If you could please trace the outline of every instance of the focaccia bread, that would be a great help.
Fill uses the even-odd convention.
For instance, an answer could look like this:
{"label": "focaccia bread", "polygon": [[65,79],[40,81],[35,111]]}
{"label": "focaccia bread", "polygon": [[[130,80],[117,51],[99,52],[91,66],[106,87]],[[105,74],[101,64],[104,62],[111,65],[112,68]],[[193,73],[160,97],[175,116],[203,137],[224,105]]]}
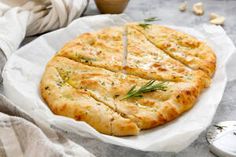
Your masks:
{"label": "focaccia bread", "polygon": [[[213,51],[204,43],[188,35],[162,26],[152,25],[148,28],[139,27],[139,24],[127,24],[128,34],[128,57],[126,66],[122,67],[123,49],[123,45],[122,36],[124,29],[123,27],[113,27],[104,29],[97,32],[83,34],[68,43],[49,61],[40,84],[40,89],[42,96],[52,111],[56,114],[73,118],[80,121],[84,121],[102,133],[117,136],[137,135],[140,130],[152,128],[166,123],[174,119],[192,107],[196,102],[201,92],[210,85],[211,77],[215,70],[216,58]],[[126,95],[133,89],[139,89],[151,82],[155,85],[165,86],[165,88],[142,93],[140,96],[126,98]],[[168,47],[163,46],[160,41],[176,46],[176,50],[184,54],[185,57],[181,57],[175,56],[175,52]],[[152,35],[155,33],[161,36],[155,39]],[[199,43],[193,46],[186,43]],[[173,37],[169,34],[173,34]],[[205,55],[210,57],[204,57]]]}

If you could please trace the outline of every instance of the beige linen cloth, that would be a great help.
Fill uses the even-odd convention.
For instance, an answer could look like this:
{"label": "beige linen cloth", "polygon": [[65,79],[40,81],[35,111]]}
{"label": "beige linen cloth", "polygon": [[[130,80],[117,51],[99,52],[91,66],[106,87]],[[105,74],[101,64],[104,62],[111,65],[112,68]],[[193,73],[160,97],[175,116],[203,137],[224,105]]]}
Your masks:
{"label": "beige linen cloth", "polygon": [[[0,0],[0,68],[1,72],[7,59],[19,46],[21,42],[25,37],[50,31],[63,27],[70,23],[72,20],[81,16],[85,10],[88,4],[88,0]],[[83,157],[94,156],[82,147],[69,140],[50,128],[38,128],[30,117],[11,102],[6,97],[1,94],[2,79],[0,74],[0,157],[79,157],[79,156]]]}
{"label": "beige linen cloth", "polygon": [[88,0],[0,0],[0,47],[8,58],[12,52],[17,49],[19,45],[25,36],[29,36],[42,33],[49,31],[54,30],[58,28],[63,27],[70,23],[72,20],[81,16],[85,10],[88,4]]}
{"label": "beige linen cloth", "polygon": [[[4,98],[4,96],[0,95],[0,138],[0,157],[93,157],[93,155],[86,150],[81,146],[71,141],[64,137],[60,134],[49,128],[44,128],[43,131],[33,124],[33,120],[29,117],[22,111],[16,107],[9,101]],[[24,119],[19,117],[24,117]]]}

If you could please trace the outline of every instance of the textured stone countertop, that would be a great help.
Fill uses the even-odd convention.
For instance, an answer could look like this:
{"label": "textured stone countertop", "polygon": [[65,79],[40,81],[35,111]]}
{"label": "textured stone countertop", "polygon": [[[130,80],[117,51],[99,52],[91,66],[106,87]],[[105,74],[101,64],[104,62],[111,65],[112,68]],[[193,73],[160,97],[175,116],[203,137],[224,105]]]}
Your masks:
{"label": "textured stone countertop", "polygon": [[[184,1],[178,0],[130,0],[127,8],[124,12],[134,20],[141,20],[148,17],[156,16],[161,19],[158,23],[169,24],[192,27],[204,23],[208,23],[209,13],[215,12],[226,17],[224,28],[232,40],[236,45],[236,0],[203,0],[205,8],[205,14],[202,16],[196,16],[191,12],[192,4],[199,2],[195,0],[188,1],[188,10],[183,13],[179,12],[178,8],[180,3]],[[108,144],[97,141],[90,139],[80,139],[76,140],[76,141],[87,148],[90,151],[99,157],[158,157],[175,157],[173,156],[182,157],[212,157],[216,156],[209,152],[208,145],[205,136],[206,132],[203,132],[196,141],[184,150],[178,153],[161,153],[145,152],[131,149]],[[227,83],[227,86],[222,100],[219,106],[213,121],[213,123],[216,122],[228,120],[236,120],[236,80],[232,80]],[[94,15],[99,14],[93,1],[91,0],[90,4],[87,11],[86,11],[85,15]]]}

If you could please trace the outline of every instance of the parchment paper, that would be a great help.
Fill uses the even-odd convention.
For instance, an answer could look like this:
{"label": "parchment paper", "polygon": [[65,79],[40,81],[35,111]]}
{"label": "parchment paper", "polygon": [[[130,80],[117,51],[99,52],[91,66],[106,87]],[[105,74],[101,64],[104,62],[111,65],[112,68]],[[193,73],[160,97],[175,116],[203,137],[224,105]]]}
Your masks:
{"label": "parchment paper", "polygon": [[13,54],[7,63],[3,72],[4,84],[4,89],[5,95],[26,112],[41,126],[49,126],[69,134],[73,133],[88,137],[96,138],[105,142],[147,151],[164,151],[177,152],[183,149],[193,142],[198,136],[211,122],[224,91],[227,80],[226,69],[226,64],[229,57],[235,52],[235,48],[232,42],[228,37],[220,26],[206,25],[202,25],[195,28],[196,29],[191,28],[171,26],[175,29],[189,33],[200,39],[205,41],[214,49],[217,56],[217,69],[210,88],[206,89],[202,94],[194,107],[177,119],[165,125],[146,131],[142,131],[139,136],[123,137],[115,137],[102,134],[98,132],[87,124],[83,122],[79,122],[72,119],[60,116],[54,115],[43,101],[38,90],[40,80],[46,65],[50,59],[66,42],[82,33],[94,31],[105,27],[125,24],[124,23],[130,19],[124,15],[99,15],[97,16],[87,17],[81,18],[73,22],[66,28],[62,29],[43,35],[27,45],[23,47]]}

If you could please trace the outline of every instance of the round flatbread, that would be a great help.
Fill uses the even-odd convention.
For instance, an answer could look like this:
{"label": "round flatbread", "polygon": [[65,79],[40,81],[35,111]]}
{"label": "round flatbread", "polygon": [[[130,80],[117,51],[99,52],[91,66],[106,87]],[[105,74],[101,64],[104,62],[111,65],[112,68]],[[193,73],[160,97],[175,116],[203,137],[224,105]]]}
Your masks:
{"label": "round flatbread", "polygon": [[66,44],[48,63],[40,84],[40,89],[42,96],[52,111],[56,114],[73,118],[80,121],[84,121],[102,133],[117,136],[137,135],[142,129],[149,129],[166,123],[174,119],[192,107],[196,102],[199,96],[204,89],[210,85],[212,75],[214,74],[216,63],[216,58],[214,53],[211,48],[204,43],[191,36],[166,27],[155,25],[149,25],[147,28],[133,23],[126,25],[128,31],[127,35],[128,41],[128,57],[126,66],[122,67],[123,51],[123,40],[122,36],[124,29],[123,27],[116,27],[106,28],[97,32],[83,34]]}

